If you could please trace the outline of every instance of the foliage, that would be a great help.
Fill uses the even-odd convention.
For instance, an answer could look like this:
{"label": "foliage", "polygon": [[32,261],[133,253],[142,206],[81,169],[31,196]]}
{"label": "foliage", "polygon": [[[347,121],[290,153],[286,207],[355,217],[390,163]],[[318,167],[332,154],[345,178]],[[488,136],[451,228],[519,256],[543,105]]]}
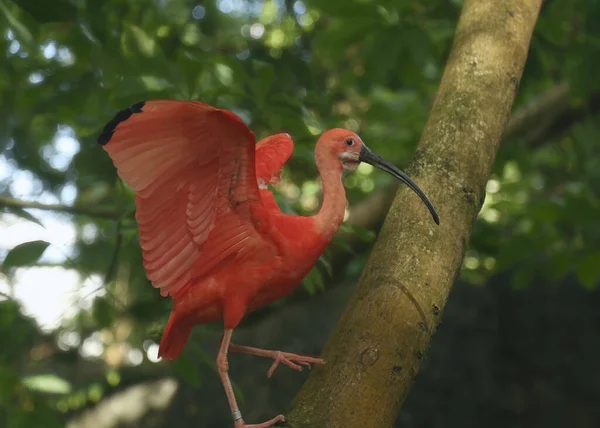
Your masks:
{"label": "foliage", "polygon": [[[43,203],[54,203],[113,213],[108,216],[78,215],[19,208],[5,203],[1,233],[25,222],[38,238],[27,239],[28,232],[10,248],[0,242],[8,295],[29,265],[57,266],[77,272],[88,299],[54,331],[41,331],[12,298],[0,302],[0,327],[4,341],[0,359],[0,413],[13,427],[34,426],[39,418],[67,420],[70,412],[99,399],[103,390],[119,383],[120,377],[83,379],[36,377],[50,375],[56,364],[99,359],[113,374],[132,364],[151,365],[147,357],[137,358],[158,341],[170,306],[149,284],[142,267],[131,192],[117,178],[112,162],[94,142],[101,128],[119,110],[142,99],[169,98],[197,99],[235,111],[252,127],[258,138],[281,130],[293,134],[296,150],[276,191],[279,204],[285,211],[311,215],[318,206],[320,193],[312,151],[318,134],[329,127],[345,127],[359,132],[370,147],[399,165],[409,162],[441,76],[461,2],[390,0],[376,2],[315,0],[122,1],[66,0],[43,2],[28,0],[0,0],[0,47],[4,56],[0,71],[0,195]],[[571,97],[564,109],[578,113],[563,125],[559,115],[544,139],[534,147],[519,137],[506,141],[499,154],[462,274],[471,283],[482,284],[493,273],[509,271],[514,286],[523,287],[535,280],[556,281],[567,274],[576,275],[584,287],[594,288],[600,280],[600,231],[597,224],[600,182],[598,103],[600,64],[592,50],[600,44],[600,2],[549,1],[541,14],[517,103],[524,106],[560,82],[570,82]],[[313,294],[344,276],[356,279],[365,261],[365,248],[350,249],[339,239],[329,252],[342,252],[349,261],[342,270],[332,272],[326,260],[308,277],[305,290]],[[351,206],[365,201],[374,190],[391,184],[391,178],[365,167],[345,179]],[[50,229],[58,223],[73,225],[74,238],[45,248],[38,222]],[[101,353],[81,357],[76,353],[90,343],[101,343]],[[174,373],[190,372],[192,356],[173,366]],[[45,379],[55,387],[27,388]],[[193,371],[192,382],[199,383],[203,374]],[[362,241],[371,239],[358,228]]]}

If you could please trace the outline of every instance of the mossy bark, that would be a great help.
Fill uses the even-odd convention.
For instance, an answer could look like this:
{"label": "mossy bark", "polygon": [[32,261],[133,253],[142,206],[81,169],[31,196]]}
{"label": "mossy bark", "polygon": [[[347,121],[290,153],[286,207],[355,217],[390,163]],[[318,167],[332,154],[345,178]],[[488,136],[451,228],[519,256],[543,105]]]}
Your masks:
{"label": "mossy bark", "polygon": [[472,227],[485,197],[485,187],[511,108],[525,62],[532,33],[542,0],[465,0],[452,49],[438,93],[416,153],[408,172],[429,196],[439,211],[442,225],[436,227],[418,196],[402,186],[394,201],[368,263],[352,296],[323,353],[327,364],[315,369],[296,397],[287,415],[288,425],[294,428],[380,428],[392,426],[409,391],[434,334],[439,327],[443,308],[460,269]]}

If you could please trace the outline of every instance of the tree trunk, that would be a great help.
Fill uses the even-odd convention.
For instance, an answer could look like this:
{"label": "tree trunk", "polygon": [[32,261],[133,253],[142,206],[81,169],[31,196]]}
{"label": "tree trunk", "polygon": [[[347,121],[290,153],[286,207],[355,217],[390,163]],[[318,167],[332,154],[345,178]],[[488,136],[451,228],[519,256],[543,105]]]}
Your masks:
{"label": "tree trunk", "polygon": [[459,273],[473,225],[484,199],[486,183],[506,124],[526,59],[531,36],[542,0],[465,0],[454,43],[438,93],[409,172],[429,196],[439,210],[441,224],[438,228],[417,196],[403,186],[398,192],[369,261],[352,296],[323,353],[327,364],[315,369],[294,400],[288,415],[288,426],[295,428],[343,428],[390,427],[396,419],[429,346],[431,338],[439,326],[442,312],[451,288]]}

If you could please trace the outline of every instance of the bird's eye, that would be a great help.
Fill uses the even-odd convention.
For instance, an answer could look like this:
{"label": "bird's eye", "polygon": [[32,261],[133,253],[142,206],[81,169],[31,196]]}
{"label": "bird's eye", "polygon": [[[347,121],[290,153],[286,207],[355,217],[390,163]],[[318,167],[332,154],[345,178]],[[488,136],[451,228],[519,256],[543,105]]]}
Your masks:
{"label": "bird's eye", "polygon": [[352,146],[354,144],[354,140],[350,138],[345,141],[345,142],[347,146]]}

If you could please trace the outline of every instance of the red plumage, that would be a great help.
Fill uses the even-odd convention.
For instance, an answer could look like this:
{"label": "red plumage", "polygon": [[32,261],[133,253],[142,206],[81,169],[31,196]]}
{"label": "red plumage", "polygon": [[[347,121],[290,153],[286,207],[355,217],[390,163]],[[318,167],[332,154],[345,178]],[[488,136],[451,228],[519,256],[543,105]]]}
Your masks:
{"label": "red plumage", "polygon": [[[288,134],[276,134],[256,144],[253,133],[232,113],[197,102],[151,101],[145,103],[139,113],[134,113],[117,125],[109,141],[104,147],[114,162],[119,175],[135,191],[136,213],[144,263],[149,278],[163,295],[171,295],[174,302],[173,310],[161,341],[159,356],[171,359],[179,355],[194,324],[224,319],[226,328],[235,328],[249,307],[254,309],[286,294],[296,286],[312,266],[328,242],[314,233],[306,240],[306,233],[314,232],[314,222],[311,218],[282,216],[267,185],[278,182],[281,168],[293,152],[293,142]],[[285,267],[285,261],[303,265],[299,268]]]}
{"label": "red plumage", "polygon": [[[254,135],[237,115],[231,112],[215,108],[200,102],[159,100],[136,104],[120,112],[107,124],[98,140],[113,160],[119,175],[134,191],[138,226],[144,266],[151,282],[161,293],[172,297],[173,307],[159,347],[159,355],[167,359],[177,358],[182,351],[194,325],[223,319],[225,331],[217,363],[237,427],[244,427],[227,374],[227,350],[234,350],[275,358],[269,376],[280,362],[298,370],[303,365],[324,362],[314,358],[230,344],[232,331],[247,313],[284,296],[293,290],[314,265],[341,224],[347,202],[341,179],[343,169],[355,170],[363,155],[377,164],[385,161],[369,152],[355,133],[341,129],[333,129],[323,134],[317,143],[316,158],[323,184],[324,202],[318,214],[312,217],[288,216],[280,211],[268,186],[279,181],[280,170],[293,151],[293,143],[289,134],[275,134],[256,143]],[[413,187],[426,203],[431,204],[414,183],[385,163],[384,168]],[[280,416],[255,428],[264,428],[284,418]]]}

